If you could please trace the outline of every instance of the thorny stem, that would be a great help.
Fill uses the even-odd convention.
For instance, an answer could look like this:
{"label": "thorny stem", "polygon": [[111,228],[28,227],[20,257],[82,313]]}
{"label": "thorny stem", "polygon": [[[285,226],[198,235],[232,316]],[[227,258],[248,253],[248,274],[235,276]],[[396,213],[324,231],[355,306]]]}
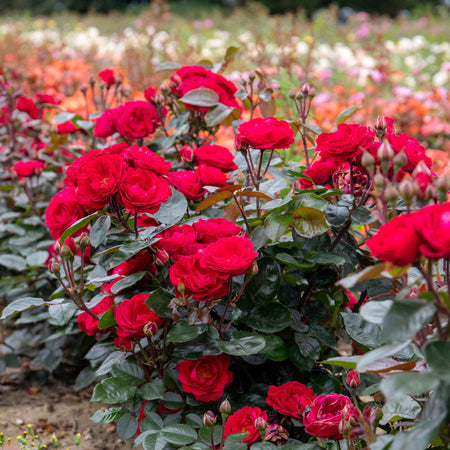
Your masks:
{"label": "thorny stem", "polygon": [[233,192],[233,197],[238,208],[243,218],[246,225],[247,231],[249,234],[250,232],[250,226],[247,219],[245,212],[242,207],[242,205],[239,200]]}

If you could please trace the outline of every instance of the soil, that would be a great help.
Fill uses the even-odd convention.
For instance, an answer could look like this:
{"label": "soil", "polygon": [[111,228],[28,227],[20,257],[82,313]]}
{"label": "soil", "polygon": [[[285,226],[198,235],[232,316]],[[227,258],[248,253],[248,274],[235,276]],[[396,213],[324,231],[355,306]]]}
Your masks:
{"label": "soil", "polygon": [[[114,424],[100,425],[89,420],[90,416],[103,405],[96,403],[90,403],[91,390],[76,391],[73,387],[56,383],[50,386],[36,387],[22,383],[10,382],[14,379],[14,375],[3,372],[0,379],[0,430],[6,438],[11,437],[11,444],[5,447],[8,450],[17,450],[21,448],[17,441],[17,436],[21,436],[30,423],[42,443],[47,445],[48,450],[57,448],[61,450],[127,450],[133,448],[133,440],[122,444],[118,438]],[[55,434],[60,443],[58,448],[52,443],[52,434]],[[81,433],[81,445],[75,445],[76,434]],[[26,445],[26,449],[37,448]]]}

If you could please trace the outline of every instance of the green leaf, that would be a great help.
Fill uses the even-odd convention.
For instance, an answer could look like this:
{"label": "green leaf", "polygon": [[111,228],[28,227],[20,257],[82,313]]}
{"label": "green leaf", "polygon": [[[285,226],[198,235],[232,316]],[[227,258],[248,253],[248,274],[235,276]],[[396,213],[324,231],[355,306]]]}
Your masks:
{"label": "green leaf", "polygon": [[360,310],[360,314],[366,321],[374,324],[381,325],[393,303],[393,300],[386,300],[382,301],[370,301],[362,305]]}
{"label": "green leaf", "polygon": [[314,264],[310,262],[298,259],[292,255],[287,253],[281,252],[283,253],[278,253],[276,256],[277,261],[278,261],[289,266],[289,267],[293,267],[301,270],[304,269],[309,269],[314,267]]}
{"label": "green leaf", "polygon": [[131,398],[136,394],[137,390],[137,386],[131,386],[128,382],[116,377],[112,377],[104,380],[99,384],[95,386],[92,397],[91,401],[98,401],[106,403],[120,403],[125,401]]}
{"label": "green leaf", "polygon": [[101,317],[100,318],[98,326],[99,330],[103,330],[108,328],[116,324],[115,316],[113,312],[115,305],[113,305],[113,306],[103,313]]}
{"label": "green leaf", "polygon": [[4,308],[0,319],[4,319],[16,313],[24,311],[35,307],[40,306],[45,304],[44,300],[40,298],[30,297],[24,297],[26,298],[19,299],[9,304]]}
{"label": "green leaf", "polygon": [[219,98],[218,94],[214,91],[210,89],[206,88],[198,88],[187,92],[180,100],[182,102],[190,105],[204,107],[209,107],[216,106],[219,102],[218,103]]}
{"label": "green leaf", "polygon": [[171,425],[166,427],[161,430],[160,434],[163,439],[172,444],[179,445],[187,445],[192,443],[197,440],[197,434],[195,430],[190,426],[181,424]]}
{"label": "green leaf", "polygon": [[145,276],[147,272],[145,271],[139,271],[141,272],[136,272],[124,278],[123,278],[114,284],[111,289],[111,293],[113,294],[117,294],[123,290],[124,290],[129,287],[133,286]]}
{"label": "green leaf", "polygon": [[260,353],[264,349],[266,342],[263,336],[250,336],[237,339],[233,339],[229,341],[218,341],[217,346],[225,353],[234,356],[246,356]]}
{"label": "green leaf", "polygon": [[428,365],[438,377],[450,383],[450,342],[446,341],[433,341],[426,344],[424,350],[424,354]]}
{"label": "green leaf", "polygon": [[46,251],[36,251],[38,252],[34,252],[26,257],[26,261],[29,266],[43,266],[48,257],[48,252]]}
{"label": "green leaf", "polygon": [[162,317],[168,318],[172,318],[172,312],[168,306],[173,297],[173,296],[164,291],[163,289],[159,288],[151,294],[145,303],[150,309]]}
{"label": "green leaf", "polygon": [[272,334],[268,336],[264,336],[265,340],[265,346],[261,353],[269,359],[273,361],[283,361],[289,358],[290,352],[288,345],[278,336]]}
{"label": "green leaf", "polygon": [[301,236],[308,238],[312,238],[320,235],[326,232],[329,228],[325,217],[325,213],[317,209],[312,208],[308,207],[302,207],[296,210],[297,219],[294,222],[294,227],[297,233]]}
{"label": "green leaf", "polygon": [[291,317],[288,309],[281,304],[271,303],[258,305],[252,309],[247,320],[247,325],[258,331],[268,333],[275,333],[284,329],[290,325],[291,321]]}
{"label": "green leaf", "polygon": [[336,341],[331,333],[323,327],[320,325],[314,324],[309,327],[309,329],[308,334],[311,336],[316,338],[321,342],[327,346],[331,348],[337,349],[337,345]]}
{"label": "green leaf", "polygon": [[122,441],[124,441],[132,437],[136,434],[137,430],[138,424],[137,418],[127,413],[120,417],[117,423],[116,428],[117,433]]}
{"label": "green leaf", "polygon": [[332,204],[328,204],[325,213],[328,223],[332,226],[336,227],[344,224],[350,215],[349,210],[347,207]]}
{"label": "green leaf", "polygon": [[101,245],[104,240],[109,229],[111,224],[111,219],[109,215],[101,215],[96,221],[93,225],[90,232],[90,242],[92,246],[96,248]]}
{"label": "green leaf", "polygon": [[185,321],[178,321],[173,327],[168,334],[167,338],[167,342],[177,343],[190,341],[205,332],[207,327],[206,325],[190,325]]}
{"label": "green leaf", "polygon": [[267,258],[258,260],[258,273],[253,277],[251,279],[244,292],[244,297],[250,297],[251,301],[264,302],[272,300],[278,292],[281,281],[281,270],[279,264]]}
{"label": "green leaf", "polygon": [[75,383],[75,387],[76,391],[83,389],[88,386],[95,381],[96,377],[95,371],[90,367],[88,366],[86,367],[80,371],[76,378]]}
{"label": "green leaf", "polygon": [[406,372],[404,373],[399,373],[393,374],[383,379],[380,384],[381,389],[386,398],[393,401],[399,399],[403,396],[412,395],[418,395],[423,394],[435,389],[435,388],[439,382],[436,377],[429,373]]}
{"label": "green leaf", "polygon": [[359,283],[369,280],[379,279],[383,278],[383,273],[388,265],[385,261],[374,266],[370,266],[354,274],[352,274],[340,280],[336,283],[338,286],[342,286],[345,289],[350,289]]}
{"label": "green leaf", "polygon": [[93,422],[101,424],[105,424],[113,422],[117,420],[123,416],[124,412],[121,407],[115,407],[104,410],[99,410],[94,413],[90,418]]}
{"label": "green leaf", "polygon": [[390,309],[387,313],[383,323],[383,327],[382,338],[384,343],[404,342],[406,340],[413,337],[415,333],[425,326],[432,318],[436,310],[435,305],[416,299],[409,299],[401,301],[397,301],[393,303]]}
{"label": "green leaf", "polygon": [[54,119],[57,124],[60,124],[70,121],[76,117],[76,115],[75,113],[67,112],[63,112],[61,113],[56,115]]}
{"label": "green leaf", "polygon": [[172,410],[176,410],[182,408],[184,404],[183,398],[178,394],[174,392],[165,392],[161,403],[167,408]]}
{"label": "green leaf", "polygon": [[345,329],[352,339],[370,349],[375,348],[378,344],[380,332],[380,327],[376,325],[367,322],[362,318],[360,314],[354,313],[341,312],[341,314],[344,319]]}
{"label": "green leaf", "polygon": [[302,128],[303,126],[308,130],[317,135],[319,135],[323,132],[321,128],[318,126],[314,124],[310,123],[306,123],[301,125]]}
{"label": "green leaf", "polygon": [[142,368],[138,364],[125,360],[112,365],[112,375],[126,382],[131,385],[139,385],[145,383],[145,375]]}
{"label": "green leaf", "polygon": [[144,450],[164,450],[167,446],[167,442],[159,435],[158,431],[154,430],[150,430],[138,436],[135,441],[135,446],[142,445]]}
{"label": "green leaf", "polygon": [[328,359],[329,360],[322,361],[323,364],[336,365],[334,366],[344,367],[352,369],[356,369],[357,363],[361,357],[359,356],[352,356],[348,357],[336,357]]}
{"label": "green leaf", "polygon": [[209,127],[213,127],[217,125],[226,119],[232,114],[232,118],[238,119],[239,117],[240,110],[237,108],[227,106],[219,102],[217,105],[209,109],[205,117],[206,125]]}
{"label": "green leaf", "polygon": [[20,256],[12,254],[4,254],[0,255],[0,264],[8,269],[11,269],[22,272],[27,266],[28,265],[26,259]]}
{"label": "green leaf", "polygon": [[145,384],[141,387],[139,392],[142,397],[146,400],[160,400],[164,397],[164,393],[166,388],[162,379],[157,379],[153,381]]}
{"label": "green leaf", "polygon": [[274,242],[278,241],[283,234],[288,230],[293,221],[293,216],[287,214],[281,215],[277,213],[270,213],[266,218],[264,224],[264,231],[267,237]]}
{"label": "green leaf", "polygon": [[366,207],[362,206],[360,206],[353,211],[351,216],[352,216],[353,221],[358,225],[366,225],[377,221],[377,219]]}
{"label": "green leaf", "polygon": [[337,125],[344,122],[346,120],[351,117],[354,113],[360,109],[361,109],[361,106],[357,106],[355,105],[350,107],[349,107],[339,114],[336,121]]}
{"label": "green leaf", "polygon": [[69,237],[84,227],[93,219],[97,217],[100,213],[96,212],[78,220],[68,228],[66,229],[62,235],[59,240],[62,243]]}
{"label": "green leaf", "polygon": [[360,372],[364,372],[366,367],[371,365],[373,363],[388,357],[395,355],[406,348],[410,343],[410,341],[399,344],[385,345],[375,349],[365,354],[360,357],[357,363],[357,370]]}
{"label": "green leaf", "polygon": [[227,62],[232,58],[234,57],[236,53],[239,49],[240,48],[235,46],[231,46],[226,49],[224,60],[226,62]]}
{"label": "green leaf", "polygon": [[76,305],[72,301],[68,302],[67,301],[62,303],[54,304],[50,305],[48,309],[49,314],[56,323],[60,326],[67,324],[74,315],[77,309]]}
{"label": "green leaf", "polygon": [[400,419],[415,419],[419,414],[421,410],[421,406],[413,399],[409,396],[404,396],[395,400],[387,399],[386,404],[382,407],[383,416],[380,422],[381,425],[384,425],[390,422],[397,421]]}
{"label": "green leaf", "polygon": [[[238,443],[250,435],[249,434],[248,432],[246,433],[234,433],[228,436],[225,440],[224,444],[224,449],[228,449],[229,448],[234,444]],[[244,450],[247,449],[247,444],[243,443],[241,444],[246,447],[242,447]]]}
{"label": "green leaf", "polygon": [[323,265],[327,265],[332,264],[337,265],[341,265],[345,264],[346,260],[341,256],[333,253],[327,252],[318,252],[309,257],[309,261],[315,262],[315,263]]}
{"label": "green leaf", "polygon": [[297,345],[300,352],[304,357],[312,359],[316,361],[320,358],[320,344],[318,340],[307,335],[302,333],[295,333],[295,341]]}
{"label": "green leaf", "polygon": [[179,222],[184,216],[186,212],[188,204],[186,199],[184,195],[172,187],[172,194],[167,201],[162,204],[160,208],[153,216],[156,220],[162,223],[168,225],[173,225]]}
{"label": "green leaf", "polygon": [[[204,426],[202,426],[199,430],[199,437],[205,442],[211,443],[211,431],[210,427]],[[215,425],[213,429],[213,440],[216,445],[220,442],[222,433],[222,426],[219,425]]]}
{"label": "green leaf", "polygon": [[166,70],[176,70],[180,68],[181,67],[178,63],[172,62],[162,62],[164,63],[160,63],[155,69],[156,72]]}

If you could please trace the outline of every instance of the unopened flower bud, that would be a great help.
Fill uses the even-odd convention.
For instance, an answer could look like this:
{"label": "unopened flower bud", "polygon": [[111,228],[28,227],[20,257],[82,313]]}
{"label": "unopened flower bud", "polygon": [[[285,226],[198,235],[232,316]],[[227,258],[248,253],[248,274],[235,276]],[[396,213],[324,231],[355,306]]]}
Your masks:
{"label": "unopened flower bud", "polygon": [[48,264],[48,271],[53,274],[55,274],[59,272],[60,270],[60,265],[56,260],[52,259]]}
{"label": "unopened flower bud", "polygon": [[317,93],[315,88],[313,87],[312,87],[309,89],[308,96],[311,98],[315,97]]}
{"label": "unopened flower bud", "polygon": [[380,141],[382,141],[383,140],[386,133],[387,127],[385,119],[383,116],[378,116],[375,126],[374,126],[376,134]]}
{"label": "unopened flower bud", "polygon": [[254,423],[254,427],[259,431],[262,432],[266,430],[267,426],[267,422],[263,417],[259,416],[260,417],[257,417]]}
{"label": "unopened flower bud", "polygon": [[353,370],[352,370],[348,373],[346,381],[348,387],[352,389],[357,389],[360,385],[360,377],[359,373]]}
{"label": "unopened flower bud", "polygon": [[256,74],[254,70],[250,70],[248,77],[251,84],[255,79],[256,77]]}
{"label": "unopened flower bud", "polygon": [[382,172],[386,174],[389,171],[391,163],[395,155],[395,154],[392,148],[389,143],[384,143],[379,147],[377,155],[381,165]]}
{"label": "unopened flower bud", "polygon": [[301,89],[300,90],[303,95],[303,96],[307,96],[309,94],[310,88],[310,87],[308,83],[304,83],[301,87]]}
{"label": "unopened flower bud", "polygon": [[295,97],[297,100],[302,99],[304,95],[300,89],[298,92],[297,90]]}
{"label": "unopened flower bud", "polygon": [[239,169],[236,179],[237,183],[242,184],[244,184],[246,180],[245,174],[240,170]]}
{"label": "unopened flower bud", "polygon": [[176,85],[180,84],[182,81],[181,77],[177,74],[174,74],[171,78],[172,82]]}
{"label": "unopened flower bud", "polygon": [[295,90],[291,88],[288,93],[289,98],[293,99],[294,97],[295,99],[296,94]]}
{"label": "unopened flower bud", "polygon": [[89,246],[90,245],[90,241],[89,236],[86,232],[84,232],[80,235],[79,242],[80,247],[85,248]]}
{"label": "unopened flower bud", "polygon": [[160,90],[162,93],[166,93],[167,92],[170,90],[169,87],[166,83],[162,83],[160,86]]}
{"label": "unopened flower bud", "polygon": [[82,93],[84,96],[86,93],[88,88],[86,84],[84,83],[82,83],[79,88],[79,89]]}
{"label": "unopened flower bud", "polygon": [[161,94],[156,94],[154,98],[153,103],[158,105],[159,104],[163,104],[164,102],[164,96]]}
{"label": "unopened flower bud", "polygon": [[160,267],[165,265],[168,261],[169,259],[169,255],[166,250],[159,248],[158,247],[155,253],[155,261],[156,265],[160,266]]}
{"label": "unopened flower bud", "polygon": [[92,75],[88,77],[88,82],[91,87],[93,87],[95,84],[95,80],[93,76]]}
{"label": "unopened flower bud", "polygon": [[54,248],[57,253],[60,253],[61,251],[62,244],[61,243],[59,240],[57,240],[54,245]]}
{"label": "unopened flower bud", "polygon": [[223,415],[229,415],[231,412],[231,405],[227,397],[220,405],[219,408],[220,413]]}
{"label": "unopened flower bud", "polygon": [[399,184],[398,189],[399,193],[403,199],[406,205],[411,205],[414,198],[414,184],[410,178],[409,177],[405,177]]}
{"label": "unopened flower bud", "polygon": [[383,175],[381,173],[377,172],[374,177],[374,183],[375,185],[378,189],[382,189],[383,185],[384,185],[385,179]]}
{"label": "unopened flower bud", "polygon": [[398,193],[394,185],[392,184],[388,184],[384,192],[384,196],[387,202],[394,203],[397,201],[398,197]]}
{"label": "unopened flower bud", "polygon": [[254,276],[258,273],[259,269],[257,263],[254,261],[252,264],[250,272],[251,275]]}
{"label": "unopened flower bud", "polygon": [[371,154],[369,151],[365,150],[364,151],[361,158],[361,163],[364,168],[366,168],[369,173],[373,173],[373,172],[375,165],[375,159]]}
{"label": "unopened flower bud", "polygon": [[182,161],[185,162],[189,163],[193,161],[194,157],[194,150],[188,145],[184,145],[180,151],[180,154],[179,152]]}
{"label": "unopened flower bud", "polygon": [[339,429],[339,433],[345,436],[347,435],[352,428],[352,426],[347,420],[343,419],[339,422],[338,429]]}
{"label": "unopened flower bud", "polygon": [[74,257],[74,254],[70,248],[66,243],[64,243],[61,248],[61,249],[60,253],[62,257],[66,259],[70,259]]}
{"label": "unopened flower bud", "polygon": [[358,426],[351,429],[348,433],[347,437],[348,439],[352,439],[356,437],[363,436],[365,433],[365,431],[363,427]]}
{"label": "unopened flower bud", "polygon": [[393,167],[395,172],[396,172],[407,165],[408,163],[408,158],[402,149],[393,159]]}
{"label": "unopened flower bud", "polygon": [[450,174],[446,173],[435,180],[435,186],[438,191],[441,191],[446,193],[447,194],[450,190]]}
{"label": "unopened flower bud", "polygon": [[185,286],[181,283],[179,283],[177,287],[177,289],[180,294],[184,294],[185,290]]}
{"label": "unopened flower bud", "polygon": [[156,323],[154,322],[148,322],[143,328],[144,334],[147,336],[154,336],[158,331],[158,327]]}
{"label": "unopened flower bud", "polygon": [[207,411],[203,416],[202,422],[204,426],[213,427],[216,423],[216,419],[217,419],[215,415],[212,411]]}
{"label": "unopened flower bud", "polygon": [[366,405],[363,411],[363,416],[366,421],[367,421],[371,426],[376,419],[380,411],[378,407],[376,406],[370,407],[370,405]]}

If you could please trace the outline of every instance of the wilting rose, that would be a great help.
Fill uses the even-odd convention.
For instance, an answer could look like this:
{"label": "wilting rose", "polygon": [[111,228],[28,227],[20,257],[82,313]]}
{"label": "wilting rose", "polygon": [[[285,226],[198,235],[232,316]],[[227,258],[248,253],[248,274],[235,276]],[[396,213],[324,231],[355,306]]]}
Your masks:
{"label": "wilting rose", "polygon": [[169,178],[176,188],[179,191],[188,199],[193,200],[197,200],[201,198],[206,192],[203,188],[202,182],[198,174],[192,171],[188,170],[180,170],[178,171],[169,173]]}
{"label": "wilting rose", "polygon": [[170,183],[164,178],[149,170],[137,168],[128,168],[120,184],[119,197],[119,202],[127,208],[132,211],[144,212],[152,214],[158,211],[162,203],[166,202],[172,194]]}
{"label": "wilting rose", "polygon": [[416,262],[419,258],[419,236],[416,227],[414,214],[404,214],[394,218],[389,222],[381,227],[373,237],[366,241],[366,244],[373,256],[383,261],[389,262],[398,266],[404,266]]}
{"label": "wilting rose", "polygon": [[246,146],[257,149],[282,149],[289,148],[294,141],[294,134],[287,121],[278,119],[274,117],[268,117],[266,118],[258,118],[252,119],[239,125],[238,129],[238,133],[235,138],[237,148],[241,148],[242,146]]}
{"label": "wilting rose", "polygon": [[271,385],[269,388],[266,403],[274,408],[275,410],[284,415],[290,416],[302,421],[305,407],[311,405],[315,398],[314,391],[303,384],[296,381],[292,381],[279,386],[275,386]]}
{"label": "wilting rose", "polygon": [[[77,318],[78,326],[81,331],[86,332],[90,336],[94,335],[98,333],[102,333],[103,330],[99,330],[98,326],[100,322],[86,312],[82,312]],[[101,300],[99,304],[89,310],[98,316],[106,311],[111,308],[114,304],[113,298],[108,296]]]}
{"label": "wilting rose", "polygon": [[37,119],[39,115],[39,112],[33,100],[27,97],[23,96],[22,96],[17,99],[17,101],[16,106],[19,111],[28,113],[29,116],[33,119]]}
{"label": "wilting rose", "polygon": [[192,296],[194,300],[199,302],[214,299],[218,299],[226,295],[228,289],[226,279],[222,274],[215,271],[206,269],[201,263],[202,257],[202,253],[196,253],[196,254],[179,258],[175,264],[170,269],[170,281],[175,287],[175,293],[180,299],[183,295],[180,289],[184,290],[184,295],[188,297]]}
{"label": "wilting rose", "polygon": [[158,115],[155,106],[143,101],[132,101],[125,103],[122,113],[118,121],[117,130],[123,136],[133,139],[143,138],[154,132],[159,124]]}
{"label": "wilting rose", "polygon": [[239,237],[234,236],[222,238],[208,246],[203,253],[201,265],[208,270],[216,271],[224,276],[234,276],[243,274],[250,270],[254,260],[259,255],[254,250],[252,241],[245,237]]}
{"label": "wilting rose", "polygon": [[114,313],[118,327],[117,331],[117,335],[123,338],[128,338],[128,339],[145,337],[144,327],[154,323],[156,329],[163,324],[164,319],[152,311],[145,303],[151,294],[137,294],[130,299],[122,301],[119,305],[114,308]]}
{"label": "wilting rose", "polygon": [[100,72],[99,71],[98,77],[104,82],[107,87],[114,85],[115,81],[114,71],[111,69],[105,69]]}
{"label": "wilting rose", "polygon": [[241,433],[248,433],[250,434],[239,442],[250,444],[256,442],[260,437],[260,433],[255,427],[255,420],[259,417],[267,421],[267,412],[257,407],[252,407],[246,406],[238,410],[227,419],[224,429],[224,435],[226,439],[230,434]]}
{"label": "wilting rose", "polygon": [[219,355],[205,356],[197,360],[186,360],[177,364],[176,368],[179,372],[179,378],[184,392],[192,393],[196,400],[204,402],[215,401],[219,399],[223,394],[224,388],[232,382],[233,375],[229,368],[230,360],[224,353]]}
{"label": "wilting rose", "polygon": [[85,214],[82,208],[76,199],[73,190],[69,188],[65,188],[53,197],[50,202],[45,213],[45,222],[54,240],[59,239],[65,230],[74,223],[85,216]]}
{"label": "wilting rose", "polygon": [[234,162],[234,157],[230,150],[225,147],[218,145],[202,145],[194,150],[195,161],[199,164],[205,164],[209,166],[217,168],[224,172],[228,172],[239,169],[238,167]]}
{"label": "wilting rose", "polygon": [[192,225],[197,233],[198,237],[198,242],[202,243],[209,244],[218,240],[224,237],[237,236],[242,233],[243,233],[240,227],[235,224],[234,223],[222,218],[218,218],[216,219],[207,219],[209,220],[200,219]]}
{"label": "wilting rose", "polygon": [[346,396],[332,393],[327,395],[319,395],[312,404],[309,412],[304,417],[303,422],[305,426],[305,431],[309,434],[321,438],[325,438],[337,440],[344,439],[339,429],[339,425],[343,418],[343,411],[345,407],[352,406],[351,400]]}

